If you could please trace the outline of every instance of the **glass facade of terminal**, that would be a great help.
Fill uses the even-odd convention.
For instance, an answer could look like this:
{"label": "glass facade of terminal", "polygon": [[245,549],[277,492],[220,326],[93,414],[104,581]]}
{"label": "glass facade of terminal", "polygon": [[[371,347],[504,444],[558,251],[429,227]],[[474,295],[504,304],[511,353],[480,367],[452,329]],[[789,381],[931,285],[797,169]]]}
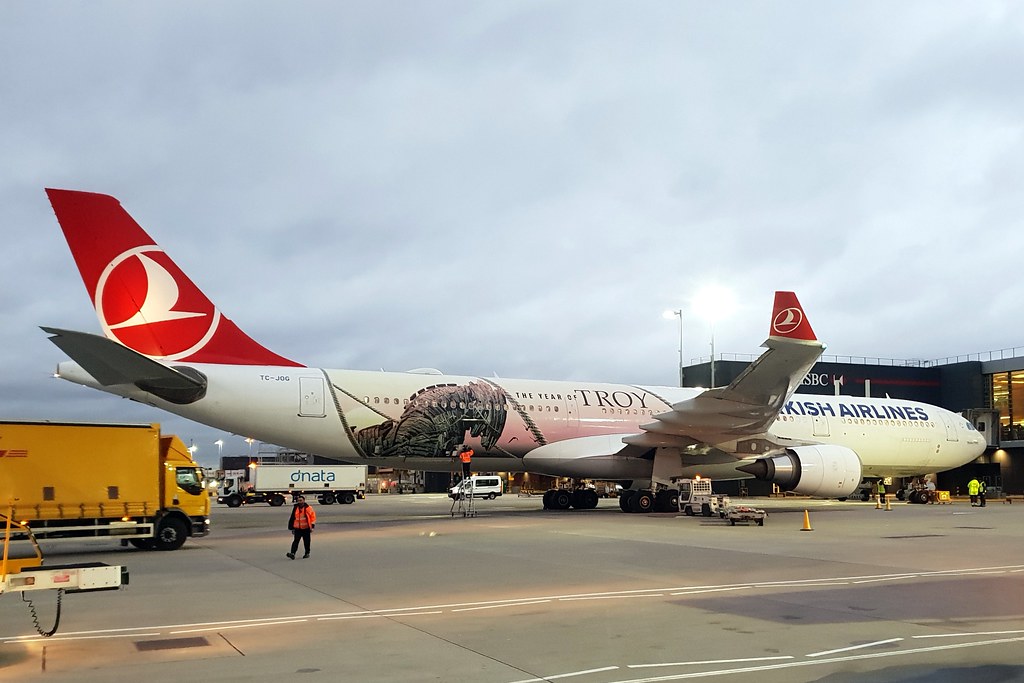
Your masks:
{"label": "glass facade of terminal", "polygon": [[1024,370],[1013,371],[990,374],[992,408],[999,412],[1000,424],[1000,441],[1019,441],[1024,440]]}

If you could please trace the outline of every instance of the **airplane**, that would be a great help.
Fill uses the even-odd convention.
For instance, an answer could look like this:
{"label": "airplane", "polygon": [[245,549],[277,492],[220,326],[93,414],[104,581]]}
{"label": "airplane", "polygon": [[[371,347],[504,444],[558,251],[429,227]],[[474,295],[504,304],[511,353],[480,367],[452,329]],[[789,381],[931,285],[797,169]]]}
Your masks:
{"label": "airplane", "polygon": [[[444,375],[430,368],[399,372],[320,369],[285,358],[257,343],[221,312],[111,195],[47,188],[49,198],[99,318],[102,335],[50,327],[41,327],[72,360],[58,363],[59,378],[133,400],[226,431],[345,462],[428,471],[450,471],[456,467],[452,454],[466,444],[474,449],[473,470],[535,473],[570,478],[630,482],[619,502],[625,512],[671,510],[676,480],[701,476],[716,479],[754,478],[775,483],[783,490],[824,498],[847,498],[870,478],[919,475],[954,468],[973,460],[985,450],[985,440],[966,418],[942,408],[910,400],[794,394],[823,350],[794,292],[776,291],[766,350],[727,386],[709,389]],[[596,508],[597,493],[583,486],[548,490],[543,499],[546,509]]]}

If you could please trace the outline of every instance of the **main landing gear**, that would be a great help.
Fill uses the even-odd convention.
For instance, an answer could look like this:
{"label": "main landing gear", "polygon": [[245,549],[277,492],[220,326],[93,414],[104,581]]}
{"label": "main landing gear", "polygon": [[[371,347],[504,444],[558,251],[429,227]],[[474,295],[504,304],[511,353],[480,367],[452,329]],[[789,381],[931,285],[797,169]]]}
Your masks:
{"label": "main landing gear", "polygon": [[620,509],[624,512],[642,513],[657,512],[678,512],[678,490],[670,489],[662,489],[655,492],[648,489],[634,490],[630,489],[621,491],[619,498]]}
{"label": "main landing gear", "polygon": [[587,487],[578,487],[571,489],[552,489],[545,492],[543,498],[544,509],[551,510],[567,510],[571,507],[577,509],[593,509],[597,507],[599,498],[595,490]]}

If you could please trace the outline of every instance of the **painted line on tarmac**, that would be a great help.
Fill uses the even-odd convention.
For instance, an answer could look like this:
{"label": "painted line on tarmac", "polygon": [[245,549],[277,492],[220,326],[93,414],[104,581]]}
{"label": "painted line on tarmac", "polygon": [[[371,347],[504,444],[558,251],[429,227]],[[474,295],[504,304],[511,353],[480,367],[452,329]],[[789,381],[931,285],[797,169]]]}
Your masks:
{"label": "painted line on tarmac", "polygon": [[[698,672],[689,672],[649,677],[617,680],[610,683],[661,683],[672,681],[771,671],[810,666],[817,666],[829,664],[841,664],[855,661],[904,656],[953,650],[1024,642],[1024,637],[927,647],[810,660],[804,659],[793,661],[795,657],[780,657],[751,660],[720,660],[721,663],[740,663],[744,661],[766,661],[772,659],[789,659],[789,661],[759,666],[742,667]],[[647,668],[659,666],[696,666],[708,664],[703,662],[630,665],[626,668]],[[560,678],[556,675],[540,679],[529,679],[525,681],[514,681],[509,683],[532,683]],[[611,667],[603,670],[613,670],[619,667]],[[582,675],[574,672],[566,675]],[[877,644],[890,641],[879,641]]]}
{"label": "painted line on tarmac", "polygon": [[688,666],[694,666],[720,664],[729,664],[753,662],[767,661],[788,660],[796,659],[791,655],[784,656],[762,657],[712,660],[701,660],[685,662],[676,662],[627,665],[627,668],[634,669]]}
{"label": "painted line on tarmac", "polygon": [[46,643],[88,640],[110,639],[134,637],[140,637],[157,636],[162,635],[161,631],[151,633],[135,633],[96,635],[71,635],[44,637],[36,635],[15,637],[0,639],[0,643],[7,644],[34,643]]}
{"label": "painted line on tarmac", "polygon": [[866,643],[840,648],[808,654],[805,656],[811,658],[830,655],[861,649],[903,641],[903,637],[894,638]]}
{"label": "painted line on tarmac", "polygon": [[309,619],[284,618],[276,621],[263,621],[258,623],[238,624],[227,626],[218,625],[206,626],[196,628],[170,631],[170,635],[177,635],[189,633],[230,630],[255,627],[285,625],[305,623]]}
{"label": "painted line on tarmac", "polygon": [[514,602],[494,605],[490,605],[452,609],[452,612],[464,612],[491,609],[505,608],[510,607],[516,607],[524,605],[531,605],[548,603],[552,600],[543,599],[541,600],[537,600],[522,602]]}
{"label": "painted line on tarmac", "polygon": [[735,586],[690,590],[678,592],[674,592],[669,595],[674,596],[683,596],[708,593],[713,592],[723,592],[741,590],[747,590],[753,588],[753,585],[742,585],[740,586]]}
{"label": "painted line on tarmac", "polygon": [[[348,612],[299,615],[289,615],[239,620],[228,620],[108,629],[68,633],[59,639],[66,640],[73,636],[90,637],[102,634],[124,633],[140,636],[142,631],[180,632],[184,629],[203,630],[216,630],[243,627],[268,626],[308,619],[323,620],[373,616],[410,616],[468,610],[472,608],[511,607],[554,601],[564,602],[589,600],[652,597],[663,597],[668,594],[678,597],[709,592],[757,589],[817,587],[878,580],[915,580],[942,577],[976,576],[1024,571],[1024,565],[965,568],[907,573],[775,581],[765,581],[753,583],[686,586],[670,588],[639,589],[575,594],[529,596],[521,598],[402,607],[376,610],[361,610]],[[22,641],[35,635],[0,636],[0,643]]]}
{"label": "painted line on tarmac", "polygon": [[523,679],[511,683],[542,683],[548,681],[561,679],[579,676],[605,672],[619,669],[618,665],[599,668],[565,673],[537,678]]}
{"label": "painted line on tarmac", "polygon": [[391,619],[396,618],[417,616],[443,614],[440,609],[435,611],[420,611],[382,614],[373,612],[360,614],[318,617],[316,621],[343,620],[381,618],[386,618]]}

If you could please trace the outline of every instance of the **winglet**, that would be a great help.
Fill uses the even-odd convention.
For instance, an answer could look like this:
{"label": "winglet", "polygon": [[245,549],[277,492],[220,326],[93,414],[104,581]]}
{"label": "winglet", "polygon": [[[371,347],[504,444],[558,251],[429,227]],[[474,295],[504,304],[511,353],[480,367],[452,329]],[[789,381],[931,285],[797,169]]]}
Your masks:
{"label": "winglet", "polygon": [[106,195],[68,190],[46,189],[47,193],[94,306],[104,333],[107,337],[137,352],[152,358],[190,362],[247,365],[301,365],[268,350],[243,332],[218,309],[122,207],[116,198]]}
{"label": "winglet", "polygon": [[817,341],[816,337],[799,302],[795,293],[787,291],[776,291],[772,319],[770,330],[770,337],[790,339],[804,341]]}

